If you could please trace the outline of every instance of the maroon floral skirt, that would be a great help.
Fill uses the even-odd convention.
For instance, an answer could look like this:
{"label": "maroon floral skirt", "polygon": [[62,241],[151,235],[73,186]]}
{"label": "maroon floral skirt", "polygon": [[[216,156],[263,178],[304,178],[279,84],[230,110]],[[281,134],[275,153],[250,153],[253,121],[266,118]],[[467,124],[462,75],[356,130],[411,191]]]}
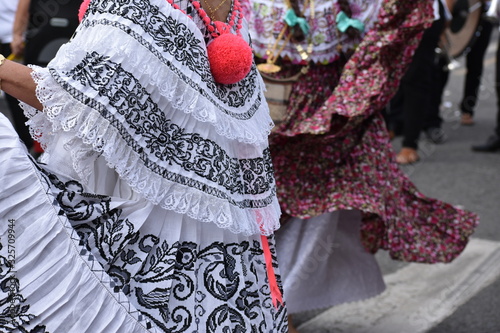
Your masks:
{"label": "maroon floral skirt", "polygon": [[[420,193],[404,173],[399,169],[380,110],[384,107],[393,95],[419,41],[423,30],[432,22],[432,2],[423,0],[408,2],[387,0],[382,7],[377,24],[365,37],[362,43],[346,64],[341,60],[331,64],[314,66],[294,84],[285,121],[271,134],[270,141],[280,202],[284,213],[294,217],[309,218],[340,209],[358,209],[363,212],[362,239],[367,249],[374,253],[379,249],[388,250],[392,258],[406,261],[431,263],[452,261],[464,249],[478,222],[478,217],[474,214],[457,208],[447,203],[427,197]],[[286,68],[292,73],[298,68]]]}

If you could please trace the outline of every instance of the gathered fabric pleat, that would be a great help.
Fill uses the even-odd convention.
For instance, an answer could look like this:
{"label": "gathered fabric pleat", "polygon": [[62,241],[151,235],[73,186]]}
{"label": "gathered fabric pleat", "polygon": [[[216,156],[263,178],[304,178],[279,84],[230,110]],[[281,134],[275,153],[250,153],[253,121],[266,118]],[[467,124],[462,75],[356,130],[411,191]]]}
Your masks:
{"label": "gathered fabric pleat", "polygon": [[39,175],[33,162],[6,118],[2,116],[0,134],[0,158],[3,164],[0,170],[0,271],[1,287],[0,297],[2,310],[1,331],[24,331],[29,328],[36,332],[145,332],[149,331],[133,316],[137,311],[128,304],[120,304],[120,297],[125,300],[125,296],[118,293],[112,294],[100,278],[91,268],[85,257],[81,256],[73,235],[69,231],[69,222],[53,204],[48,184]]}
{"label": "gathered fabric pleat", "polygon": [[[221,332],[225,330],[243,332],[258,330],[277,332],[287,332],[285,304],[273,304],[261,235],[248,236],[231,232],[210,223],[201,223],[185,215],[162,209],[116,182],[104,183],[100,179],[107,179],[114,171],[99,160],[96,166],[95,180],[88,186],[66,176],[56,174],[31,159],[6,118],[0,115],[0,158],[3,162],[0,174],[0,301],[1,310],[0,331],[43,332]],[[274,238],[267,238],[273,260],[271,265],[280,289],[281,279],[276,264]],[[128,198],[115,197],[116,193],[130,193]],[[16,250],[13,257],[8,257],[12,248]],[[96,190],[109,193],[99,195]]]}

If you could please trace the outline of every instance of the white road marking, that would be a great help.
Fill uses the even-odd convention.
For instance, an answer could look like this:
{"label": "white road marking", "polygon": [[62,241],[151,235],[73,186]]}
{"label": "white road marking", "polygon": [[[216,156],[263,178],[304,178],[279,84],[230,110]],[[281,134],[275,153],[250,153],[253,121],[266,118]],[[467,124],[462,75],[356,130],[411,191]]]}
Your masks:
{"label": "white road marking", "polygon": [[331,308],[301,325],[298,330],[302,333],[327,333],[331,332],[360,333],[420,333],[426,331],[442,321],[473,296],[500,276],[500,242],[477,239],[472,239],[462,254],[453,262],[449,264],[410,264],[395,272],[384,277],[387,285],[386,291],[380,295],[371,299],[360,302],[345,304]]}

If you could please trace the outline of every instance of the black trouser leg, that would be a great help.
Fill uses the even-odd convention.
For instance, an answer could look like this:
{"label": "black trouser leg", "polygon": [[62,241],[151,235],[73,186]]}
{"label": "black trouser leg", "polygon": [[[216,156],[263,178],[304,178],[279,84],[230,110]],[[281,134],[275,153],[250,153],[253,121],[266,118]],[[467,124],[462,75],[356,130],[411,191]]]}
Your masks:
{"label": "black trouser leg", "polygon": [[435,128],[441,128],[443,120],[440,114],[440,108],[442,101],[442,97],[448,80],[449,74],[449,70],[446,68],[448,61],[447,57],[437,55],[433,72],[433,78],[432,85],[433,83],[433,88],[431,92],[431,97],[430,106],[426,116],[426,119],[424,125],[424,129]]}
{"label": "black trouser leg", "polygon": [[484,56],[489,45],[493,27],[492,23],[486,20],[482,20],[480,27],[480,34],[466,57],[466,64],[467,72],[464,84],[464,92],[460,107],[461,112],[473,115],[475,106],[476,106],[483,69]]}
{"label": "black trouser leg", "polygon": [[6,100],[8,105],[11,112],[14,127],[20,138],[24,142],[29,150],[33,145],[33,140],[29,132],[28,126],[26,124],[27,119],[24,114],[23,111],[19,105],[19,101],[15,98],[5,93]]}
{"label": "black trouser leg", "polygon": [[402,80],[400,89],[403,89],[404,109],[403,147],[418,149],[418,144],[419,136],[429,112],[431,105],[431,97],[434,89],[433,80],[433,75],[435,68],[436,55],[435,50],[437,46],[440,35],[444,26],[444,21],[439,20],[434,22],[432,26],[425,31],[420,44],[415,53],[409,68]]}
{"label": "black trouser leg", "polygon": [[497,108],[496,123],[495,132],[499,137],[500,135],[500,36],[499,38],[499,42],[496,55],[496,70],[495,83],[497,99]]}
{"label": "black trouser leg", "polygon": [[388,130],[394,132],[395,135],[401,135],[403,127],[403,106],[404,96],[403,94],[402,83],[394,96],[391,100],[388,106],[383,111]]}
{"label": "black trouser leg", "polygon": [[403,147],[417,149],[420,133],[424,125],[426,108],[430,103],[430,96],[426,90],[412,83],[408,83],[403,86],[403,93],[404,97],[403,106],[404,110],[403,131],[403,141],[402,143]]}

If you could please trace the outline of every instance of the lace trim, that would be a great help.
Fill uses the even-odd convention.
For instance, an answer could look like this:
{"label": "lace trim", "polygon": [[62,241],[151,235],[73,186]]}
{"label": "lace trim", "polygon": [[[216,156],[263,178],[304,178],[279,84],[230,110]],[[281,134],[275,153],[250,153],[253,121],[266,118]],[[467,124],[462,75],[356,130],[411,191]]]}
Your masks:
{"label": "lace trim", "polygon": [[275,188],[251,202],[244,200],[240,203],[253,207],[257,204],[258,208],[241,208],[231,204],[228,199],[212,196],[197,189],[168,180],[148,169],[115,128],[96,111],[72,98],[68,93],[59,87],[48,71],[33,66],[32,76],[37,85],[36,96],[44,106],[44,112],[40,112],[26,104],[21,104],[28,118],[32,136],[42,144],[48,154],[53,154],[55,134],[62,131],[70,134],[64,148],[70,152],[75,170],[85,183],[93,169],[93,163],[100,154],[129,186],[149,201],[165,209],[185,214],[198,221],[215,223],[218,227],[227,229],[234,233],[271,235],[279,226],[280,208],[276,197]]}
{"label": "lace trim", "polygon": [[[189,114],[200,122],[210,123],[219,135],[248,144],[267,142],[269,134],[274,126],[263,93],[265,85],[254,65],[251,71],[244,80],[234,85],[216,85],[211,75],[206,57],[206,48],[203,35],[194,21],[165,1],[151,0],[149,6],[160,8],[160,13],[152,13],[148,6],[136,7],[133,2],[123,3],[122,7],[128,6],[141,13],[140,16],[133,11],[122,10],[117,14],[91,12],[82,23],[71,43],[62,46],[59,52],[59,56],[51,62],[51,67],[60,70],[68,69],[67,64],[73,64],[81,59],[81,54],[95,50],[102,54],[113,55],[117,60],[121,59],[140,74],[142,80],[158,87],[160,95],[168,101],[175,110]],[[176,48],[185,47],[175,52],[165,43],[165,36],[160,40],[155,39],[156,26],[160,26],[175,37]],[[155,27],[144,32],[136,26],[143,21]],[[242,28],[242,36],[248,36],[248,31]],[[176,39],[187,37],[181,41]]]}

